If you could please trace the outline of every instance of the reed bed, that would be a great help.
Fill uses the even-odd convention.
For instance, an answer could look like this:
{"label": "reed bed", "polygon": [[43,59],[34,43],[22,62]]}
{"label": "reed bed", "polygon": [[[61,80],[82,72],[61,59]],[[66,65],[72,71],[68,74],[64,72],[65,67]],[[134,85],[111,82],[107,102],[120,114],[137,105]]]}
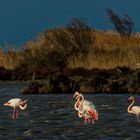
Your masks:
{"label": "reed bed", "polygon": [[[86,49],[87,49],[86,53],[82,53],[78,49],[77,52],[70,50],[72,44],[74,47],[78,47],[76,45],[74,46],[74,38],[70,32],[66,29],[55,29],[47,32],[42,33],[35,39],[37,40],[31,40],[26,43],[25,47],[21,50],[9,50],[9,51],[5,53],[1,48],[0,53],[0,66],[5,68],[8,69],[14,69],[22,63],[25,63],[25,57],[29,57],[32,56],[31,59],[34,57],[38,57],[39,60],[39,56],[45,55],[45,58],[47,58],[47,54],[52,50],[54,51],[55,49],[60,51],[59,52],[66,58],[66,63],[65,67],[71,68],[75,68],[82,67],[86,69],[91,69],[95,68],[104,69],[112,69],[119,66],[120,67],[124,66],[128,67],[132,69],[136,69],[137,67],[137,63],[140,63],[140,33],[133,33],[130,38],[123,36],[122,37],[119,33],[112,31],[108,31],[92,30],[92,34],[91,37],[93,40],[91,44],[88,45]],[[54,36],[54,32],[61,32],[56,35],[59,36],[59,40]],[[63,32],[61,31],[64,31],[64,36],[60,37],[61,36]],[[82,46],[84,46],[84,41],[82,41]],[[55,59],[55,53],[53,57],[52,58],[52,62],[54,57]],[[32,64],[30,63],[31,67],[34,62],[33,60]],[[46,63],[48,63],[48,59],[46,59]],[[40,59],[40,63],[42,63],[41,61]],[[70,51],[70,53],[67,52]],[[51,37],[51,42],[50,40]]]}

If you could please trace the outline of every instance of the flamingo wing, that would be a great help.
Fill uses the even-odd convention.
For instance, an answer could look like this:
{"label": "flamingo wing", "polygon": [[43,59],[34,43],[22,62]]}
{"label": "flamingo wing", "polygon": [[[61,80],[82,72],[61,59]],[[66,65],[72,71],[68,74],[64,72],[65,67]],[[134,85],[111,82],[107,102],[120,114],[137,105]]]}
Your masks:
{"label": "flamingo wing", "polygon": [[95,105],[91,102],[87,100],[85,100],[83,104],[84,108],[89,111],[90,110],[95,110]]}
{"label": "flamingo wing", "polygon": [[138,106],[134,106],[130,109],[137,115],[138,114],[140,114],[140,107]]}
{"label": "flamingo wing", "polygon": [[79,110],[83,117],[86,116],[90,116],[92,115],[88,112],[97,112],[94,105],[90,102],[86,100],[84,100],[84,101],[81,108],[79,108]]}
{"label": "flamingo wing", "polygon": [[10,102],[11,106],[14,107],[16,107],[23,101],[19,98],[13,98],[15,99],[11,99],[7,102]]}

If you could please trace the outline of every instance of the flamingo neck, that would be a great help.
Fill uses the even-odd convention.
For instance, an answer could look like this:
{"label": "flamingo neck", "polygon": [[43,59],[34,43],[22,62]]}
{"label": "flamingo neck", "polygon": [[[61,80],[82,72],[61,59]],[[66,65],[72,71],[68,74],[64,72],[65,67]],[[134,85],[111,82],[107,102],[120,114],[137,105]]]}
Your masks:
{"label": "flamingo neck", "polygon": [[18,107],[22,110],[26,109],[27,105],[28,104],[23,104],[25,105],[21,105]]}
{"label": "flamingo neck", "polygon": [[133,113],[132,109],[131,111],[132,105],[133,105],[135,101],[133,100],[131,104],[128,106],[127,110],[129,113]]}
{"label": "flamingo neck", "polygon": [[80,94],[74,106],[74,108],[82,113],[80,110],[80,108],[81,108],[84,101],[84,98],[82,94]]}
{"label": "flamingo neck", "polygon": [[80,93],[81,100],[81,104],[83,104],[84,100],[84,96],[81,94]]}
{"label": "flamingo neck", "polygon": [[82,113],[82,111],[81,111],[83,107],[84,100],[84,96],[81,94],[80,93],[80,97],[81,99],[80,104],[78,108],[80,113]]}
{"label": "flamingo neck", "polygon": [[80,97],[79,97],[76,102],[74,106],[75,109],[78,110],[80,101]]}
{"label": "flamingo neck", "polygon": [[82,114],[79,110],[78,113],[79,118],[82,118]]}

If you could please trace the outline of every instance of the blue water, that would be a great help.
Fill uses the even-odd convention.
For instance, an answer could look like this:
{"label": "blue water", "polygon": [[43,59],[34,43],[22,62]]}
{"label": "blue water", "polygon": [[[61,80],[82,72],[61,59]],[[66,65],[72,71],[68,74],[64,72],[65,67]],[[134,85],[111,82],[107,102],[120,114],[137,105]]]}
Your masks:
{"label": "blue water", "polygon": [[[21,91],[25,84],[15,83],[0,83],[0,104],[1,108],[0,115],[0,140],[58,140],[62,139],[67,140],[86,140],[84,139],[93,140],[140,140],[140,124],[137,123],[135,115],[129,114],[127,112],[127,105],[128,107],[127,98],[131,95],[121,94],[116,95],[102,94],[89,94],[85,95],[85,98],[93,102],[96,106],[96,108],[99,114],[99,119],[94,125],[90,124],[84,124],[82,119],[78,118],[77,113],[73,107],[75,102],[72,97],[72,94],[62,94],[56,95],[58,94],[34,95],[22,95]],[[12,119],[12,108],[8,107],[4,107],[3,104],[10,99],[15,97],[19,97],[23,99],[28,99],[28,106],[26,110],[20,112],[19,119],[15,120]],[[136,102],[140,104],[140,96],[136,95]]]}

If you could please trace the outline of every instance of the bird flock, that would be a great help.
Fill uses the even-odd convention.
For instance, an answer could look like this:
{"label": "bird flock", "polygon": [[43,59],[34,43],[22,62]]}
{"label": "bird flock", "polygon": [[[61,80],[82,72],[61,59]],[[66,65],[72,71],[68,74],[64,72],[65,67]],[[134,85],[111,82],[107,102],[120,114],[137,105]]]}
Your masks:
{"label": "bird flock", "polygon": [[84,122],[86,125],[87,120],[90,124],[91,121],[93,125],[94,124],[94,120],[98,120],[98,113],[95,108],[96,107],[92,104],[93,103],[89,101],[84,99],[84,96],[78,92],[75,92],[74,96],[72,97],[75,98],[76,102],[74,106],[74,107],[77,111],[78,112],[78,116],[81,118],[84,118]]}
{"label": "bird flock", "polygon": [[[89,123],[95,124],[95,120],[96,122],[99,118],[99,115],[96,109],[94,104],[93,103],[89,101],[84,99],[84,96],[80,93],[76,91],[73,96],[73,97],[76,101],[74,105],[74,107],[77,112],[77,114],[79,118],[83,118],[84,120],[84,124]],[[4,103],[4,106],[8,106],[13,108],[13,112],[12,117],[13,119],[17,119],[19,116],[19,110],[25,110],[27,107],[27,101],[29,100],[23,100],[19,98],[13,98],[15,99],[10,99],[8,102]],[[133,114],[137,116],[137,121],[140,122],[139,115],[140,117],[140,106],[133,106],[133,105],[135,101],[135,100],[134,96],[132,96],[128,98],[128,101],[130,104],[127,109],[127,112]]]}

